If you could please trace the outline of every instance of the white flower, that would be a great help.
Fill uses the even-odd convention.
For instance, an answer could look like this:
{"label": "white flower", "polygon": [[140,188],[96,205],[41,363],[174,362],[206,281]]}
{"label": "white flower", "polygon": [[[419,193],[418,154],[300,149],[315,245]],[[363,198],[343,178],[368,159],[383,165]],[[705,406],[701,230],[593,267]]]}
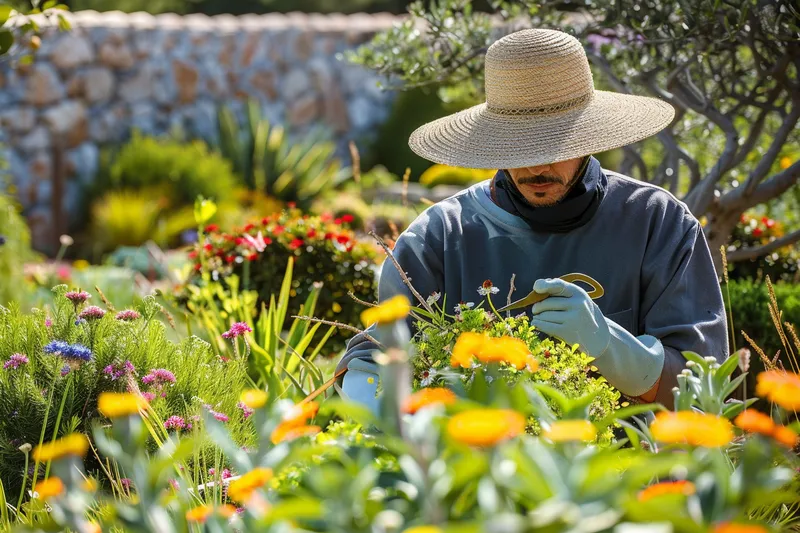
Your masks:
{"label": "white flower", "polygon": [[487,287],[482,286],[478,288],[478,293],[482,296],[486,296],[490,294],[496,294],[499,292],[499,288],[493,286]]}
{"label": "white flower", "polygon": [[455,308],[455,312],[456,314],[460,314],[462,310],[466,309],[470,309],[474,307],[474,303],[470,302],[465,303],[461,301]]}
{"label": "white flower", "polygon": [[441,293],[437,292],[433,292],[426,300],[426,301],[428,305],[432,305],[440,300],[441,296]]}
{"label": "white flower", "polygon": [[422,378],[420,382],[422,387],[428,387],[433,383],[436,376],[438,372],[433,368],[429,368],[422,372]]}

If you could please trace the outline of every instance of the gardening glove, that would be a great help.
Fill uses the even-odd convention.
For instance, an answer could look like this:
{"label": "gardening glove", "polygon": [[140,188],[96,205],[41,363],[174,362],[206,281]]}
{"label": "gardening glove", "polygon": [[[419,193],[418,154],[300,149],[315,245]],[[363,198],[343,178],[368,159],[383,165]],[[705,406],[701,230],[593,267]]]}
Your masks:
{"label": "gardening glove", "polygon": [[584,290],[577,285],[558,279],[540,279],[535,282],[534,291],[551,296],[532,306],[531,325],[551,336],[559,338],[569,344],[579,344],[584,352],[594,358],[593,363],[607,380],[621,392],[632,397],[638,397],[650,391],[660,377],[664,364],[665,354],[663,345],[658,339],[650,335],[635,336],[613,321],[606,318]]}
{"label": "gardening glove", "polygon": [[344,399],[362,404],[369,409],[374,415],[379,416],[379,399],[376,397],[379,379],[379,372],[378,365],[371,361],[363,359],[353,359],[348,362],[347,371],[344,375],[341,392]]}

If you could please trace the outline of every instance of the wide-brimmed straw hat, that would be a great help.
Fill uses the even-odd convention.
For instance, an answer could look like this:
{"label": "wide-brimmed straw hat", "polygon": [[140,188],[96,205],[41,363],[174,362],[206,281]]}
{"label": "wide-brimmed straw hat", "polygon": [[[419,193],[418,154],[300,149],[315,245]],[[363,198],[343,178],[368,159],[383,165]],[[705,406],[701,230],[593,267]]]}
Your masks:
{"label": "wide-brimmed straw hat", "polygon": [[668,103],[652,98],[595,90],[591,72],[585,51],[577,39],[561,31],[538,29],[527,29],[507,35],[490,46],[485,57],[485,84],[486,102],[421,126],[410,135],[409,146],[419,155],[436,163],[469,168],[504,169],[544,165],[606,151],[639,141],[660,131],[672,121],[675,111]]}

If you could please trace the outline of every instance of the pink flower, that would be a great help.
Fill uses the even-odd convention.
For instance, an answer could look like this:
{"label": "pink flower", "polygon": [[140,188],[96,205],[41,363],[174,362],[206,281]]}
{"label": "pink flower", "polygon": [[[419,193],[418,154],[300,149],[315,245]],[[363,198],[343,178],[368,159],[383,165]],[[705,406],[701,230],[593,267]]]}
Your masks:
{"label": "pink flower", "polygon": [[178,491],[180,487],[178,481],[174,479],[170,479],[169,484],[170,482],[171,487],[176,491]]}
{"label": "pink flower", "polygon": [[248,418],[254,414],[254,409],[251,408],[242,402],[238,402],[237,407],[241,409],[243,412],[244,419]]}
{"label": "pink flower", "polygon": [[271,241],[267,243],[260,230],[255,238],[247,233],[244,237],[244,240],[251,246],[259,252],[259,253],[264,251],[266,247]]}
{"label": "pink flower", "polygon": [[84,309],[79,315],[80,319],[90,320],[99,319],[105,315],[105,311],[99,307],[95,306],[89,306]]}
{"label": "pink flower", "polygon": [[208,472],[208,473],[210,476],[214,476],[216,472],[215,469],[216,468],[210,468]]}
{"label": "pink flower", "polygon": [[248,332],[253,332],[246,322],[238,322],[231,325],[229,330],[222,334],[222,338],[235,338],[243,335]]}
{"label": "pink flower", "polygon": [[49,317],[47,317],[45,321],[45,326],[49,328],[50,327],[52,327],[52,319]]}
{"label": "pink flower", "polygon": [[220,412],[212,411],[211,412],[212,416],[217,420],[226,423],[229,421],[229,417],[225,414]]}
{"label": "pink flower", "polygon": [[65,294],[65,297],[71,301],[76,306],[84,303],[91,298],[90,294],[84,291],[70,291]]}
{"label": "pink flower", "polygon": [[132,484],[132,480],[128,478],[124,478],[120,479],[120,481],[121,486],[127,491],[129,491],[131,487]]}
{"label": "pink flower", "polygon": [[139,319],[141,316],[137,311],[133,310],[124,310],[116,313],[115,319],[119,321],[133,321]]}
{"label": "pink flower", "polygon": [[233,477],[233,475],[229,469],[226,468],[222,470],[221,477],[224,480],[226,480],[232,477]]}
{"label": "pink flower", "polygon": [[173,373],[165,369],[154,369],[141,379],[143,383],[149,385],[153,385],[160,388],[166,383],[173,384],[177,381]]}
{"label": "pink flower", "polygon": [[170,429],[182,430],[186,428],[186,423],[183,418],[179,416],[173,415],[168,418],[164,423],[164,427],[169,430]]}
{"label": "pink flower", "polygon": [[145,392],[141,394],[148,402],[149,403],[153,402],[153,401],[156,397],[156,395],[154,393],[150,392]]}
{"label": "pink flower", "polygon": [[13,369],[17,369],[21,365],[29,363],[29,359],[24,354],[16,353],[11,355],[9,359],[3,364],[3,370]]}

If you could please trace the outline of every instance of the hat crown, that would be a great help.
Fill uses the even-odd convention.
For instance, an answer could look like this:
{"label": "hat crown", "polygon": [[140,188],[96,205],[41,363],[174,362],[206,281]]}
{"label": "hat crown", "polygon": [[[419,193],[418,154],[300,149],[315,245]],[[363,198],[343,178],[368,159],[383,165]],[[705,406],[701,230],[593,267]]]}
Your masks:
{"label": "hat crown", "polygon": [[577,39],[561,31],[540,29],[527,29],[510,34],[498,40],[489,47],[485,60],[485,83],[486,101],[489,111],[501,114],[520,115],[539,115],[564,112],[585,106],[591,101],[594,91],[592,76],[584,49]]}

